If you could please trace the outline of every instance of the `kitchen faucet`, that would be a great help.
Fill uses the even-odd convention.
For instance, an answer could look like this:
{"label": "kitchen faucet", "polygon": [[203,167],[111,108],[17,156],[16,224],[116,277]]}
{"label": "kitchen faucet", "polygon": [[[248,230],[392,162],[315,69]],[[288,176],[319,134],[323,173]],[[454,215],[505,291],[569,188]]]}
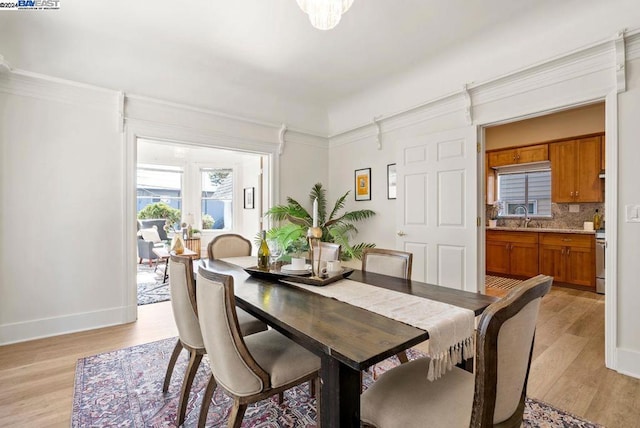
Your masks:
{"label": "kitchen faucet", "polygon": [[521,205],[516,208],[514,212],[517,216],[518,210],[521,209],[524,211],[522,220],[521,221],[518,227],[522,227],[527,228],[531,220],[530,216],[529,218],[528,211],[526,205]]}

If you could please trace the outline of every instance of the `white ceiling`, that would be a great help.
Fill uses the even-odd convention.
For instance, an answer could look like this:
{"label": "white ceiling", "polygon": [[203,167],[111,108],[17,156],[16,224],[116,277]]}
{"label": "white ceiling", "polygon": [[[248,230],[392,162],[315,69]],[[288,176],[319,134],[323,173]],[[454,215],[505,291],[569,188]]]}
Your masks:
{"label": "white ceiling", "polygon": [[325,109],[331,104],[381,82],[393,75],[429,61],[443,51],[480,34],[514,22],[526,15],[546,13],[573,0],[356,0],[335,29],[324,32],[313,28],[294,0],[192,0],[186,3],[170,0],[61,0],[61,9],[56,11],[34,11],[0,12],[0,53],[12,67],[173,101],[186,102],[197,97],[191,104],[220,107],[221,103],[211,100],[223,98],[231,103],[245,92],[229,89],[239,88],[270,96],[314,104]]}

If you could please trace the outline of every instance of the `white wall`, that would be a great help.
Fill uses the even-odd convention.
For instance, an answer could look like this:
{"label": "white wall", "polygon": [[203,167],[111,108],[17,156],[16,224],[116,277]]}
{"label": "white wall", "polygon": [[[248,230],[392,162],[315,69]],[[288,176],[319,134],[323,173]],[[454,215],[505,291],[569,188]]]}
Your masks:
{"label": "white wall", "polygon": [[618,226],[618,244],[617,248],[618,260],[618,342],[620,350],[618,357],[621,370],[638,376],[637,368],[640,360],[640,335],[637,330],[640,323],[640,286],[638,282],[640,275],[640,265],[637,260],[640,249],[640,223],[626,223],[625,218],[625,206],[640,204],[640,190],[636,174],[640,157],[640,143],[638,139],[640,132],[640,60],[637,55],[634,60],[627,63],[627,91],[619,95],[618,101],[619,115],[618,129],[620,145],[619,154]]}
{"label": "white wall", "polygon": [[640,27],[640,10],[637,0],[573,0],[557,2],[555,10],[547,7],[527,13],[468,40],[463,44],[446,49],[439,55],[421,63],[420,58],[416,58],[417,66],[400,75],[393,75],[383,84],[335,103],[329,107],[329,123],[330,135],[335,136],[354,127],[371,123],[373,117],[390,115],[458,91],[465,84],[478,84],[540,63],[607,38],[613,38],[618,31]]}
{"label": "white wall", "polygon": [[[133,321],[136,315],[135,278],[135,173],[136,157],[135,142],[139,137],[189,143],[207,147],[224,147],[241,151],[268,154],[274,163],[274,203],[288,194],[299,198],[308,194],[308,184],[327,179],[327,144],[325,139],[293,132],[285,136],[286,144],[282,156],[278,155],[279,127],[240,118],[220,116],[205,110],[127,95],[123,106],[119,93],[65,81],[15,72],[0,72],[0,130],[1,166],[0,201],[0,344],[4,344]],[[278,175],[280,165],[285,172]]]}
{"label": "white wall", "polygon": [[[67,91],[64,97],[54,100],[51,91],[44,90],[37,96],[22,96],[0,90],[0,146],[2,154],[0,189],[1,200],[0,223],[0,344],[64,332],[98,327],[123,321],[123,270],[120,238],[123,232],[123,151],[116,124],[116,94],[103,91],[53,85],[48,89]],[[3,90],[8,86],[7,76],[1,76]]]}
{"label": "white wall", "polygon": [[[484,125],[601,100],[621,88],[617,82],[619,70],[614,40],[598,40],[587,30],[571,36],[574,42],[579,40],[585,47],[512,74],[506,73],[517,66],[524,56],[496,58],[492,45],[480,46],[473,44],[473,49],[489,53],[478,71],[468,65],[480,60],[477,52],[466,50],[460,51],[439,69],[422,68],[417,72],[389,82],[388,86],[374,89],[337,105],[330,113],[332,130],[354,129],[331,137],[329,166],[332,193],[340,183],[347,182],[352,186],[353,169],[373,166],[373,199],[370,203],[351,202],[349,208],[359,206],[375,209],[378,213],[374,221],[361,228],[360,240],[377,239],[376,245],[394,247],[394,211],[382,193],[386,184],[377,178],[384,174],[384,166],[392,160],[397,133],[418,135],[423,132],[434,132],[438,126],[445,129],[461,126],[452,112],[458,111],[458,116],[468,115],[473,124]],[[636,256],[640,231],[640,224],[624,223],[625,204],[640,204],[640,194],[635,184],[634,165],[640,155],[640,146],[635,142],[640,131],[637,118],[640,113],[640,61],[640,37],[637,29],[627,36],[627,90],[620,94],[617,144],[608,139],[608,146],[619,147],[618,195],[608,193],[608,200],[619,198],[616,208],[620,227],[611,240],[616,246],[618,267],[608,276],[619,279],[612,283],[607,302],[607,324],[612,324],[608,341],[613,357],[608,358],[608,364],[622,372],[640,377],[640,336],[636,333],[640,321],[640,291],[636,279],[640,274]],[[614,20],[605,22],[607,26],[621,25],[630,19],[640,27],[640,10],[634,2],[634,9],[611,9],[605,14]],[[378,151],[375,146],[376,127],[371,123],[362,127],[364,118],[386,113],[391,106],[395,114],[381,118],[383,149]],[[460,91],[447,95],[446,90],[460,84],[461,69],[470,81],[483,78],[484,82],[470,85],[467,93]],[[534,49],[537,55],[546,51],[543,44]],[[582,27],[589,30],[592,13]],[[609,133],[616,126],[610,122],[606,125]],[[513,66],[506,70],[505,64],[512,60]],[[493,80],[485,74],[493,70]],[[484,261],[479,254],[479,266]],[[523,39],[524,46],[531,42]]]}

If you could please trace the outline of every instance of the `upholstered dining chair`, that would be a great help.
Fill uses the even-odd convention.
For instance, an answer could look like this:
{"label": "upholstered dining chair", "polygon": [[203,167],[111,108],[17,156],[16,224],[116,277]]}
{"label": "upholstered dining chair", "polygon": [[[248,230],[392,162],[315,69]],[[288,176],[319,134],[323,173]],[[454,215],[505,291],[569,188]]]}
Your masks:
{"label": "upholstered dining chair", "polygon": [[[374,248],[365,248],[363,252],[361,270],[365,272],[377,273],[407,279],[411,278],[413,253],[398,250]],[[402,351],[396,355],[402,364],[408,361],[406,351]],[[375,379],[375,366],[373,372]]]}
{"label": "upholstered dining chair", "polygon": [[[179,337],[169,361],[163,386],[163,392],[167,392],[176,361],[183,348],[189,352],[189,362],[183,379],[177,415],[177,425],[180,426],[184,422],[189,394],[191,389],[192,383],[202,358],[206,352],[198,320],[198,311],[196,301],[196,290],[193,272],[192,258],[184,256],[172,255],[169,262],[171,303]],[[238,311],[238,321],[240,330],[243,335],[253,334],[267,329],[266,324],[243,311]]]}
{"label": "upholstered dining chair", "polygon": [[[209,353],[211,375],[204,394],[198,426],[204,428],[213,393],[218,384],[235,400],[228,421],[228,427],[240,427],[246,409],[248,405],[307,381],[314,380],[319,392],[319,380],[320,358],[273,329],[242,338],[240,331],[236,311],[233,277],[213,272],[201,267],[198,272],[198,286],[196,291],[199,308],[199,320],[205,346]],[[319,397],[317,393],[318,417],[320,408]]]}
{"label": "upholstered dining chair", "polygon": [[413,253],[398,250],[374,248],[365,248],[363,252],[362,261],[362,271],[382,274],[407,279],[411,279]]}
{"label": "upholstered dining chair", "polygon": [[251,256],[252,246],[251,242],[242,236],[237,234],[224,234],[216,237],[208,244],[207,251],[209,260],[231,257]]}
{"label": "upholstered dining chair", "polygon": [[323,261],[340,260],[341,254],[341,245],[339,244],[327,242],[320,242],[318,246],[314,246],[314,255],[320,253],[320,260]]}
{"label": "upholstered dining chair", "polygon": [[396,427],[520,427],[523,420],[527,382],[530,367],[537,318],[542,297],[551,289],[553,277],[539,275],[520,284],[501,300],[489,306],[482,314],[476,334],[476,375],[456,367],[436,381],[430,382],[425,378],[430,362],[428,358],[420,358],[394,368],[383,374],[361,395],[361,418],[365,427],[389,428]]}

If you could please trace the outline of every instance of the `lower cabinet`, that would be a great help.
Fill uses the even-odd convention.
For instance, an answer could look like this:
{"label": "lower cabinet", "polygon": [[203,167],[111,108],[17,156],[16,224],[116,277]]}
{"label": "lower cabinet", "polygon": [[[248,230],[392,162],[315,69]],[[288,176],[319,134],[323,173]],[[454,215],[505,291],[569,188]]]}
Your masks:
{"label": "lower cabinet", "polygon": [[554,282],[580,286],[584,287],[595,288],[595,240],[594,235],[588,234],[516,231],[486,230],[486,273],[491,274],[498,274],[526,278],[534,276],[540,273],[554,277]]}
{"label": "lower cabinet", "polygon": [[590,287],[595,287],[595,240],[593,235],[587,235],[560,233],[540,233],[539,257],[540,273],[553,276],[555,282],[560,282],[575,285]]}
{"label": "lower cabinet", "polygon": [[503,274],[521,277],[531,277],[537,275],[539,270],[538,261],[539,257],[538,252],[538,232],[516,232],[487,230],[486,235],[486,267],[487,273]]}

